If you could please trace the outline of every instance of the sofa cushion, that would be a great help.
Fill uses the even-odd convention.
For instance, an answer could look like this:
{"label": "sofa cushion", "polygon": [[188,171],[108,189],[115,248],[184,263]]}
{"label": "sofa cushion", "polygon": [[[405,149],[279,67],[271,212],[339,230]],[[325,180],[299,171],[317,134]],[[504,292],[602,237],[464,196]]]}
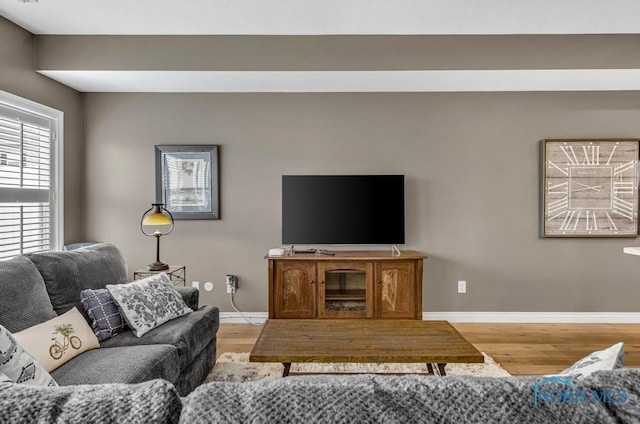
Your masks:
{"label": "sofa cushion", "polygon": [[75,307],[69,311],[50,320],[14,334],[16,339],[30,355],[40,362],[45,369],[50,372],[83,352],[100,347],[99,342],[92,330],[78,310]]}
{"label": "sofa cushion", "polygon": [[0,384],[0,422],[5,423],[157,423],[178,423],[181,410],[181,401],[174,387],[166,381],[155,380],[140,384],[132,385],[120,384],[60,387],[52,388],[4,384]]}
{"label": "sofa cushion", "polygon": [[107,284],[120,284],[128,282],[126,261],[117,247],[107,243],[102,243],[75,250],[62,252],[58,251],[35,253],[27,256],[35,265],[43,278],[54,310],[59,315],[66,312],[75,306],[86,316],[80,300],[80,292],[84,289],[92,289],[105,288]]}
{"label": "sofa cushion", "polygon": [[23,349],[13,336],[7,329],[0,325],[0,372],[7,377],[13,382],[28,385],[55,386],[57,385],[49,373],[45,370],[43,366]]}
{"label": "sofa cushion", "polygon": [[50,319],[56,316],[45,286],[45,282],[35,266],[30,260],[23,256],[19,256],[7,261],[0,261],[0,294],[0,323],[12,332],[17,332]]}
{"label": "sofa cushion", "polygon": [[167,322],[138,338],[129,330],[101,343],[102,347],[109,347],[139,345],[168,344],[175,346],[179,352],[180,370],[184,370],[215,336],[217,332],[219,323],[219,311],[217,307],[209,306],[205,306],[191,313]]}
{"label": "sofa cushion", "polygon": [[81,299],[84,309],[88,316],[92,328],[99,341],[104,341],[124,331],[126,324],[117,304],[107,289],[86,289],[81,292]]}
{"label": "sofa cushion", "polygon": [[164,379],[173,382],[178,378],[180,371],[178,364],[178,350],[173,346],[162,344],[158,345],[138,346],[129,346],[95,349],[84,353],[69,361],[50,373],[59,385],[97,384],[108,383],[138,383],[158,378]]}

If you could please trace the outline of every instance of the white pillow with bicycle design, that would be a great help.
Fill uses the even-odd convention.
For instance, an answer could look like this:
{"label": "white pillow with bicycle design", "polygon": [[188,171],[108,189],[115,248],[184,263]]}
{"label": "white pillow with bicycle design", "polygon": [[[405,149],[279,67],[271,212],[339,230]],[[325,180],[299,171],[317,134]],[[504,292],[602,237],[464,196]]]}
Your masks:
{"label": "white pillow with bicycle design", "polygon": [[92,349],[100,347],[99,342],[93,331],[79,311],[75,307],[64,314],[45,322],[13,334],[18,343],[48,371],[52,371],[79,354]]}

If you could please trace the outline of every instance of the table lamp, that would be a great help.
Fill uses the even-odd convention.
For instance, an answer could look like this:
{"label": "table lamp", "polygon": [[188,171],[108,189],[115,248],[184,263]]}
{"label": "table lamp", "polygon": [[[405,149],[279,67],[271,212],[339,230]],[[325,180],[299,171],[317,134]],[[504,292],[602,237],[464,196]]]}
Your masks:
{"label": "table lamp", "polygon": [[160,261],[160,237],[169,234],[172,230],[174,225],[173,217],[169,211],[164,208],[162,203],[154,203],[151,208],[144,213],[141,220],[141,231],[148,236],[155,236],[157,241],[156,252],[156,261],[146,267],[150,271],[160,271],[169,269],[169,266]]}

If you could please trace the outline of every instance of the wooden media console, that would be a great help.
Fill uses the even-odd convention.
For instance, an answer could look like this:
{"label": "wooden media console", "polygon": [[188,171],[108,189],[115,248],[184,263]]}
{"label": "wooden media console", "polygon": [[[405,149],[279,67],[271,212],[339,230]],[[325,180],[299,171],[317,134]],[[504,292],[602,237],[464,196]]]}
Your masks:
{"label": "wooden media console", "polygon": [[269,279],[269,319],[297,318],[301,319],[320,318],[379,318],[422,319],[422,283],[424,255],[414,251],[403,251],[400,256],[392,255],[391,251],[337,251],[329,255],[298,253],[292,256],[267,256]]}

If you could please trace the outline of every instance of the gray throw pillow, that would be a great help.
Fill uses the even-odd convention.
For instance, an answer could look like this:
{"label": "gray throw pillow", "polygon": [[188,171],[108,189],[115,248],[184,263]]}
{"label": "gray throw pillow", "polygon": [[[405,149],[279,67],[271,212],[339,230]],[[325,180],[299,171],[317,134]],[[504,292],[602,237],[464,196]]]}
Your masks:
{"label": "gray throw pillow", "polygon": [[185,304],[182,297],[174,287],[167,274],[163,273],[125,284],[105,286],[117,303],[127,323],[138,338],[160,325],[168,321],[194,311]]}

